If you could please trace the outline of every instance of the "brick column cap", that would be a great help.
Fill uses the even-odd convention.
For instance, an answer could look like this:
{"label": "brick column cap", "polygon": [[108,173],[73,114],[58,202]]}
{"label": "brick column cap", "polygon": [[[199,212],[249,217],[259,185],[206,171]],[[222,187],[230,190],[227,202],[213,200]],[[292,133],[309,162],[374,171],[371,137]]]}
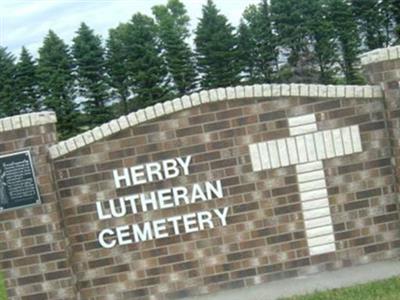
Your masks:
{"label": "brick column cap", "polygon": [[36,112],[17,115],[9,117],[1,118],[0,121],[0,132],[4,132],[18,129],[41,125],[56,123],[57,119],[56,114],[52,111],[45,111],[41,112]]}
{"label": "brick column cap", "polygon": [[396,46],[394,47],[382,48],[373,50],[360,55],[361,64],[364,66],[371,64],[380,62],[385,61],[400,59],[400,46]]}

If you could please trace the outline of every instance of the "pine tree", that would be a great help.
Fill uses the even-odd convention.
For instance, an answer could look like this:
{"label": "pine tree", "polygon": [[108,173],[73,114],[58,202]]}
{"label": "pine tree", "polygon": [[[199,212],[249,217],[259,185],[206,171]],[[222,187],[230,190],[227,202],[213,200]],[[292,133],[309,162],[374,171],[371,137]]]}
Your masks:
{"label": "pine tree", "polygon": [[337,54],[335,50],[335,42],[334,26],[332,21],[329,16],[324,0],[313,1],[312,14],[313,17],[309,20],[309,28],[313,46],[313,54],[314,60],[317,66],[318,78],[318,83],[329,84],[334,83],[334,78],[336,74],[336,71],[334,67],[338,60]]}
{"label": "pine tree", "polygon": [[110,120],[112,116],[110,108],[106,106],[106,105],[109,100],[106,72],[104,52],[101,42],[101,38],[93,33],[93,31],[83,22],[77,32],[76,36],[73,40],[72,51],[75,61],[80,94],[85,100],[83,107],[84,111],[87,115],[87,120],[89,127],[94,127],[102,124]]}
{"label": "pine tree", "polygon": [[170,90],[168,86],[167,73],[165,62],[161,54],[161,47],[157,35],[157,28],[154,22],[150,17],[137,13],[132,17],[131,21],[128,25],[124,43],[127,50],[127,65],[130,82],[131,91],[134,97],[133,109],[142,108],[163,101],[169,97]]}
{"label": "pine tree", "polygon": [[242,76],[242,80],[247,84],[253,84],[259,80],[256,71],[256,58],[257,54],[256,47],[256,43],[254,39],[254,36],[251,31],[247,22],[242,19],[238,27],[238,60],[240,64],[240,68]]}
{"label": "pine tree", "polygon": [[38,71],[40,90],[44,98],[43,102],[46,108],[51,109],[57,113],[59,133],[61,138],[67,138],[77,133],[80,129],[76,121],[77,114],[76,109],[76,105],[74,101],[74,78],[72,73],[73,67],[73,62],[68,47],[53,31],[49,31],[48,35],[45,37],[43,45],[39,50]]}
{"label": "pine tree", "polygon": [[362,38],[367,49],[371,50],[384,47],[386,43],[385,33],[384,18],[381,9],[379,1],[375,0],[352,0],[352,7],[354,16],[357,21]]}
{"label": "pine tree", "polygon": [[393,15],[394,25],[395,44],[400,44],[400,0],[391,0],[391,6]]}
{"label": "pine tree", "polygon": [[283,67],[284,72],[291,73],[285,76],[292,82],[314,82],[318,79],[315,78],[313,46],[311,44],[313,40],[311,28],[313,26],[309,23],[313,22],[316,1],[302,0],[271,0],[271,12],[277,34],[278,34],[278,41],[283,51],[282,52],[287,58],[287,65]]}
{"label": "pine tree", "polygon": [[195,31],[195,42],[198,65],[198,69],[201,75],[201,86],[204,88],[212,88],[228,86],[237,84],[239,80],[240,65],[238,61],[237,44],[236,37],[233,32],[234,28],[228,22],[225,16],[220,14],[213,1],[209,0],[202,10],[202,15]]}
{"label": "pine tree", "polygon": [[126,43],[126,37],[128,30],[128,24],[120,24],[118,27],[109,31],[109,37],[106,43],[106,66],[109,79],[109,83],[112,88],[112,96],[117,99],[119,107],[118,114],[127,115],[130,111],[129,103],[128,103],[131,92],[130,91],[130,80],[127,63],[128,59],[128,49]]}
{"label": "pine tree", "polygon": [[196,75],[193,54],[187,42],[189,35],[189,31],[188,27],[189,23],[189,17],[187,16],[187,12],[183,4],[178,0],[169,0],[167,5],[162,5],[154,6],[152,10],[157,22],[159,34],[162,42],[162,46],[165,52],[165,56],[169,72],[171,74],[177,94],[180,96],[188,93],[194,89],[196,85]]}
{"label": "pine tree", "polygon": [[42,106],[41,101],[39,90],[37,70],[37,66],[33,58],[26,48],[22,46],[22,48],[19,60],[16,66],[16,91],[18,95],[17,103],[20,105],[19,110],[22,112],[35,112],[40,111]]}
{"label": "pine tree", "polygon": [[15,90],[14,73],[15,75],[15,59],[12,54],[9,53],[6,48],[0,47],[0,117],[3,117],[18,114],[19,112],[18,108],[15,104],[16,97]]}
{"label": "pine tree", "polygon": [[335,32],[335,36],[337,40],[337,45],[335,48],[339,53],[340,57],[339,62],[347,84],[355,84],[362,83],[363,80],[356,67],[358,61],[359,47],[359,37],[356,23],[353,18],[351,5],[345,0],[329,0],[328,5],[329,16],[332,21]]}
{"label": "pine tree", "polygon": [[247,82],[254,83],[265,83],[272,82],[277,63],[277,56],[278,54],[276,42],[276,37],[273,33],[269,5],[267,0],[262,0],[258,6],[252,5],[247,8],[243,14],[243,18],[239,26],[239,50],[242,60],[245,64],[243,71],[249,77]]}

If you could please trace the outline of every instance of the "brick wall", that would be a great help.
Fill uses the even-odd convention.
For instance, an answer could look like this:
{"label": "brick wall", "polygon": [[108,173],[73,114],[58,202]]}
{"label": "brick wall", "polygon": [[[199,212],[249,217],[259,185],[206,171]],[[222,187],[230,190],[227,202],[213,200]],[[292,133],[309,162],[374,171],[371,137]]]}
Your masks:
{"label": "brick wall", "polygon": [[[209,102],[187,109],[177,108],[175,113],[149,120],[94,141],[95,133],[91,134],[92,141],[72,139],[54,149],[56,177],[68,237],[71,243],[71,264],[77,279],[76,284],[82,299],[106,299],[111,296],[117,299],[173,299],[255,284],[394,257],[398,256],[398,208],[394,191],[395,181],[391,164],[391,147],[386,125],[384,101],[369,89],[352,87],[352,92],[338,96],[340,88],[335,90],[335,96],[328,97],[326,87],[324,96],[255,96],[257,87],[242,88],[243,98]],[[355,125],[359,125],[363,152],[324,160],[323,165],[334,233],[336,251],[318,255],[310,255],[303,218],[301,196],[294,166],[258,171],[253,171],[249,150],[250,144],[289,137],[288,118],[311,113],[316,116],[318,130],[326,130]],[[98,244],[98,234],[102,229],[127,224],[136,223],[229,206],[227,226],[155,240],[104,249]],[[178,186],[188,186],[198,182],[222,179],[224,198],[162,210],[144,212],[104,221],[98,221],[95,202],[131,194]],[[112,173],[116,169],[192,154],[190,174],[169,180],[116,190]],[[108,132],[118,131],[109,123]],[[69,154],[59,155],[62,146]],[[299,91],[306,86],[290,86]],[[244,96],[247,89],[249,97]]]}
{"label": "brick wall", "polygon": [[48,146],[57,142],[55,125],[56,119],[54,113],[36,113],[1,119],[0,124],[0,155],[29,149],[31,153],[42,203],[34,206],[6,211],[0,213],[0,269],[4,273],[8,296],[10,300],[17,299],[27,300],[40,299],[76,299],[72,285],[71,272],[65,251],[66,241],[61,225],[60,211],[53,179],[50,159],[48,153]]}
{"label": "brick wall", "polygon": [[[294,84],[278,84],[223,88],[192,94],[129,114],[65,141],[57,143],[53,113],[28,114],[0,120],[0,153],[4,154],[27,149],[31,151],[43,204],[0,212],[0,268],[5,274],[8,294],[11,300],[22,299],[174,299],[247,286],[380,260],[398,258],[400,245],[398,200],[399,182],[399,109],[400,47],[371,52],[361,59],[372,86],[333,86]],[[223,188],[223,197],[164,209],[145,211],[139,204],[137,214],[129,213],[123,217],[99,220],[96,203],[101,203],[107,214],[110,210],[109,200],[129,195],[182,186],[190,188],[193,184],[220,180]],[[217,226],[195,232],[175,235],[171,234],[175,229],[168,223],[169,237],[103,248],[98,241],[100,232],[106,229],[225,208],[229,209],[226,226],[213,214],[212,222]],[[116,188],[112,172],[148,163],[192,156],[188,174],[138,185]],[[178,229],[182,231],[186,227],[179,224]]]}

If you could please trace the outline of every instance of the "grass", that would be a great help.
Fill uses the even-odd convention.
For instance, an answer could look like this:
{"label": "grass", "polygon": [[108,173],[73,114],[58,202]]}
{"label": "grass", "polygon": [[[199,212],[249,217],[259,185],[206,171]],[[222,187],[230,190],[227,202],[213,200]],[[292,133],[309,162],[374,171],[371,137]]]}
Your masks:
{"label": "grass", "polygon": [[7,300],[6,292],[3,278],[1,272],[0,274],[0,300]]}
{"label": "grass", "polygon": [[298,296],[282,299],[283,300],[400,300],[400,277],[395,277],[385,280],[372,282],[367,284],[357,285],[352,287],[339,289],[335,289],[323,292],[318,292],[311,294],[302,296]]}

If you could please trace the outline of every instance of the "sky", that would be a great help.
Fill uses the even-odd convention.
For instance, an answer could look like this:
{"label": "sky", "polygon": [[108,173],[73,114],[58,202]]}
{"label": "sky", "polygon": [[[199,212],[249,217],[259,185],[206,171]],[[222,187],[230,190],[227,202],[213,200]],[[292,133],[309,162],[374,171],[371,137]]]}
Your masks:
{"label": "sky", "polygon": [[[127,22],[135,12],[139,12],[150,15],[152,5],[166,4],[167,0],[0,0],[0,45],[17,55],[19,54],[21,47],[25,45],[35,57],[45,35],[51,29],[69,44],[74,36],[81,22],[84,22],[92,28],[105,39],[110,28],[116,27],[120,23]],[[260,0],[213,0],[217,6],[233,25],[237,25],[245,8],[251,4],[257,4]],[[190,28],[193,31],[201,15],[201,9],[207,0],[181,0],[185,5],[191,20]]]}

